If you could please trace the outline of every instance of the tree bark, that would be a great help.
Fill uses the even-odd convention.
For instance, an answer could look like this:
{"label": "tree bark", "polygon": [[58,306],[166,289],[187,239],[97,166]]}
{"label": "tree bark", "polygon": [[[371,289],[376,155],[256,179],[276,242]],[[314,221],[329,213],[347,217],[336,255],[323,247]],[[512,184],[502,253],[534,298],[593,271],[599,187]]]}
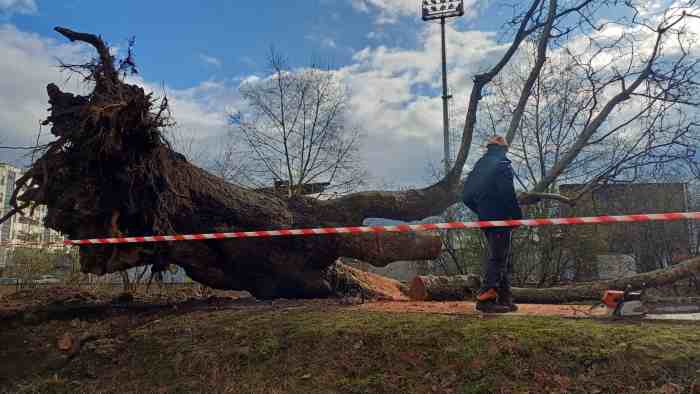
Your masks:
{"label": "tree bark", "polygon": [[414,300],[429,301],[463,300],[472,298],[474,293],[478,290],[481,285],[481,279],[476,275],[435,276],[429,275],[427,276],[416,276],[412,281],[408,293],[409,297]]}
{"label": "tree bark", "polygon": [[[691,276],[700,274],[700,258],[693,258],[667,268],[640,274],[631,277],[576,285],[548,288],[513,288],[513,295],[516,302],[527,303],[552,304],[600,300],[605,290],[624,290],[629,286],[634,289],[655,288],[667,286]],[[478,290],[475,284],[469,282],[466,277],[427,277],[419,276],[414,279],[408,293],[413,300],[422,300],[445,301],[470,299],[474,291]]]}

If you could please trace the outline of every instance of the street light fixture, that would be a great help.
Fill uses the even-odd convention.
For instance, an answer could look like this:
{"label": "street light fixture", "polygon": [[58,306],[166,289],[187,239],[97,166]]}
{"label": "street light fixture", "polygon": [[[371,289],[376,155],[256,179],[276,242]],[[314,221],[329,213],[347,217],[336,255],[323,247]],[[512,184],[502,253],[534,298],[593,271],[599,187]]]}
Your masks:
{"label": "street light fixture", "polygon": [[464,15],[464,9],[463,0],[422,0],[422,17],[425,21],[438,19],[442,19],[450,17],[455,17]]}
{"label": "street light fixture", "polygon": [[463,0],[422,0],[422,19],[425,21],[440,20],[441,28],[442,58],[442,72],[443,92],[442,96],[443,104],[444,152],[444,156],[445,174],[449,173],[451,165],[450,160],[450,145],[449,126],[448,101],[452,97],[448,95],[447,82],[446,50],[445,37],[445,24],[447,18],[458,17],[464,15],[464,4]]}

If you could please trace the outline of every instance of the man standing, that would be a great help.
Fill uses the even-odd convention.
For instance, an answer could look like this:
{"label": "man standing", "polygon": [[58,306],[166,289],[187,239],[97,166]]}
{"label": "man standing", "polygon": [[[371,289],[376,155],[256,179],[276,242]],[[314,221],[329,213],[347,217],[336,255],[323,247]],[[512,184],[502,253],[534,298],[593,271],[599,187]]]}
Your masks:
{"label": "man standing", "polygon": [[[487,140],[487,153],[478,160],[465,182],[463,197],[464,204],[477,214],[480,220],[499,220],[522,219],[522,212],[516,198],[513,182],[513,173],[511,162],[506,156],[508,149],[508,144],[502,136],[494,135]],[[487,313],[500,313],[516,311],[517,307],[513,302],[510,277],[512,272],[512,266],[510,257],[511,237],[512,230],[509,226],[483,229],[488,243],[488,258],[484,260],[484,278],[482,286],[477,297],[476,309]]]}

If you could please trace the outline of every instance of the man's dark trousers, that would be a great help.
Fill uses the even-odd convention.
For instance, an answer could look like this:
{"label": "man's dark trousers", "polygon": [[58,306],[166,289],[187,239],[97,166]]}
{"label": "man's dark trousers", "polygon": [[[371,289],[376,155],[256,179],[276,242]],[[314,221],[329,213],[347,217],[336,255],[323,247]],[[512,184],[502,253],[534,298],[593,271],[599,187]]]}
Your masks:
{"label": "man's dark trousers", "polygon": [[512,231],[509,229],[494,231],[483,231],[487,240],[488,250],[486,257],[483,261],[484,262],[482,271],[484,278],[484,282],[482,286],[482,290],[486,290],[490,288],[510,289],[511,285],[512,265],[511,254],[511,241]]}

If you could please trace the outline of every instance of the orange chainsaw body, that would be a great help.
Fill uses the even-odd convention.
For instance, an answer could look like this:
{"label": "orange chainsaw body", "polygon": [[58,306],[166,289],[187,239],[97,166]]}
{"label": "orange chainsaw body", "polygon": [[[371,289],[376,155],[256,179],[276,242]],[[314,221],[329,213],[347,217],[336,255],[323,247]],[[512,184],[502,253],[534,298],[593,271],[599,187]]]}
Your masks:
{"label": "orange chainsaw body", "polygon": [[606,290],[604,294],[601,302],[609,308],[616,308],[620,302],[624,299],[625,292],[616,290]]}

